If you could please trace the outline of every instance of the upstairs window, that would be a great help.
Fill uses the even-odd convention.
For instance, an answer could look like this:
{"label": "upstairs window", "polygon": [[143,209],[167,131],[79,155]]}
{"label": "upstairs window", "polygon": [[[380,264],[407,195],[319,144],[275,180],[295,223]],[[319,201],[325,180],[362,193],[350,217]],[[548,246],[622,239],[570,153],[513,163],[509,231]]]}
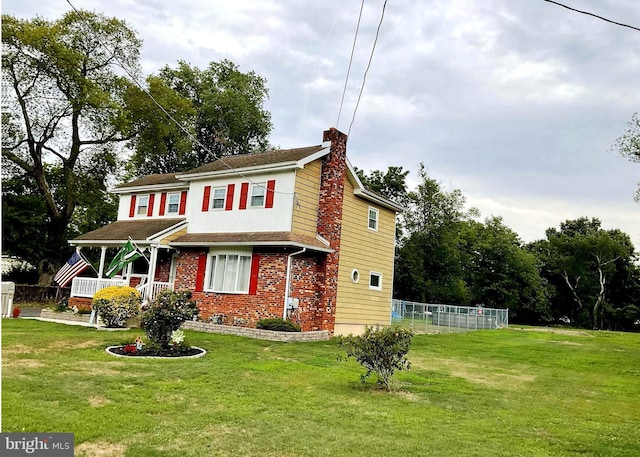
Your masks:
{"label": "upstairs window", "polygon": [[368,228],[371,230],[377,231],[378,229],[378,210],[374,208],[370,207],[369,206],[368,213]]}
{"label": "upstairs window", "polygon": [[178,193],[172,193],[174,194],[169,194],[167,200],[167,213],[177,214],[179,212],[180,200],[180,194]]}
{"label": "upstairs window", "polygon": [[266,183],[256,183],[252,185],[251,190],[250,207],[264,207],[265,205]]}
{"label": "upstairs window", "polygon": [[142,215],[146,216],[147,215],[148,207],[149,197],[150,196],[147,195],[143,196],[139,196],[137,200],[136,213],[138,216]]}
{"label": "upstairs window", "polygon": [[226,192],[227,188],[225,186],[220,188],[214,188],[213,190],[212,205],[212,209],[225,209]]}
{"label": "upstairs window", "polygon": [[382,290],[382,274],[377,272],[370,272],[369,279],[369,288],[375,290]]}

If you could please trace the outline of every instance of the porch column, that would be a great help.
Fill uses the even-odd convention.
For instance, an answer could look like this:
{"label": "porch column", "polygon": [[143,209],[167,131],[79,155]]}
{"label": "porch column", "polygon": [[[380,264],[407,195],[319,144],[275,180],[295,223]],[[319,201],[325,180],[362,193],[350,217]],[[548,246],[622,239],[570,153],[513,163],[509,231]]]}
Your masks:
{"label": "porch column", "polygon": [[157,260],[158,254],[158,244],[150,244],[150,254],[148,274],[147,298],[150,300],[154,300],[154,288],[156,269]]}
{"label": "porch column", "polygon": [[133,262],[129,262],[127,265],[126,272],[126,284],[130,286],[130,282],[133,268]]}
{"label": "porch column", "polygon": [[101,246],[101,253],[99,267],[98,277],[99,279],[103,277],[104,273],[104,266],[106,258],[106,251],[107,247],[105,246]]}

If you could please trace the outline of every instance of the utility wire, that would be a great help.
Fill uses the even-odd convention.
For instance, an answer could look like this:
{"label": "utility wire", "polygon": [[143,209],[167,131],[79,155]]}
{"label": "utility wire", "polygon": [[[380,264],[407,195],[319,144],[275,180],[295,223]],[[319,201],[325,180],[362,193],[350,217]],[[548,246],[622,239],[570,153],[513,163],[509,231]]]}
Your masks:
{"label": "utility wire", "polygon": [[385,0],[382,9],[380,20],[377,29],[373,45],[369,59],[367,67],[364,74],[362,84],[354,110],[351,122],[348,129],[347,136],[349,135],[353,124],[355,120],[356,114],[361,98],[365,86],[367,74],[370,68],[372,60],[376,46],[379,35],[380,30],[384,17],[387,0]]}
{"label": "utility wire", "polygon": [[[118,65],[129,77],[134,84],[147,95],[164,114],[175,124],[196,144],[208,152],[218,161],[231,171],[256,186],[266,189],[266,185],[255,182],[242,173],[226,163],[222,158],[218,156],[203,144],[165,109],[151,94],[136,78],[132,73],[108,47],[103,43],[98,35],[94,35],[97,41],[111,56]],[[70,0],[66,0],[73,10],[81,17],[84,15],[72,4]],[[275,190],[271,191],[275,194],[290,195],[296,195],[295,192],[282,192]],[[91,30],[91,25],[87,24]]]}
{"label": "utility wire", "polygon": [[568,6],[552,0],[542,0],[554,4],[572,11],[591,16],[610,23],[635,30],[640,32],[640,28],[626,24],[614,21],[603,17],[590,12],[586,11],[579,10]]}
{"label": "utility wire", "polygon": [[358,19],[356,28],[349,62],[348,69],[343,90],[339,111],[336,123],[336,129],[339,125],[339,123],[342,109],[348,81],[353,59],[360,23],[364,5],[364,0],[362,0]]}

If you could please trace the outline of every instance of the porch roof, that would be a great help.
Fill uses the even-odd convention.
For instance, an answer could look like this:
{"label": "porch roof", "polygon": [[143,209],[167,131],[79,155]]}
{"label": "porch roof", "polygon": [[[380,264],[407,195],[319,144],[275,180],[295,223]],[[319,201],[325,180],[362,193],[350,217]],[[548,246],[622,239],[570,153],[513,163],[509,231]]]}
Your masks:
{"label": "porch roof", "polygon": [[134,220],[117,221],[95,230],[79,236],[69,241],[70,244],[75,245],[117,246],[121,245],[127,241],[129,237],[138,244],[145,244],[149,241],[181,227],[186,224],[185,219],[173,218],[166,219]]}
{"label": "porch roof", "polygon": [[254,246],[292,246],[299,247],[321,252],[330,253],[335,251],[319,239],[315,237],[289,232],[236,232],[234,233],[193,233],[180,236],[171,242],[171,246],[237,246],[241,245]]}

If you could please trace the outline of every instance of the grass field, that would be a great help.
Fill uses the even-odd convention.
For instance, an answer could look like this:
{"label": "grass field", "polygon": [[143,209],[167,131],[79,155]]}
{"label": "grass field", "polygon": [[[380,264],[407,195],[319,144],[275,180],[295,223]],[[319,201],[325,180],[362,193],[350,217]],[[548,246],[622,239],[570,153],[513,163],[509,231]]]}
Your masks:
{"label": "grass field", "polygon": [[188,360],[121,359],[105,354],[105,346],[135,339],[136,332],[110,332],[23,319],[2,320],[2,431],[75,432],[76,456],[372,456],[640,456],[640,335],[605,332],[554,332],[520,329],[416,336],[409,356],[413,369],[395,375],[396,386],[391,394],[377,389],[373,380],[363,386],[358,379],[363,370],[355,362],[338,360],[342,352],[334,341],[315,343],[278,343],[186,331],[189,343],[209,350],[205,358]]}

